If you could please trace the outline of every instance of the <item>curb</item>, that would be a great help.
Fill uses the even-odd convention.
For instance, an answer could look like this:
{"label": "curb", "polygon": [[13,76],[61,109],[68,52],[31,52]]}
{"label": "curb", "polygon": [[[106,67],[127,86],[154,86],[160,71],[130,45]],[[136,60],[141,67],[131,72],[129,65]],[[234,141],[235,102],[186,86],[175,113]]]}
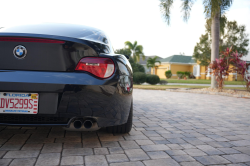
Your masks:
{"label": "curb", "polygon": [[250,95],[235,94],[231,94],[223,92],[215,92],[203,91],[201,92],[197,91],[193,91],[186,89],[188,90],[181,90],[175,89],[177,90],[166,89],[166,91],[175,92],[179,92],[190,93],[205,94],[216,95],[227,96],[232,97],[243,98],[250,99]]}

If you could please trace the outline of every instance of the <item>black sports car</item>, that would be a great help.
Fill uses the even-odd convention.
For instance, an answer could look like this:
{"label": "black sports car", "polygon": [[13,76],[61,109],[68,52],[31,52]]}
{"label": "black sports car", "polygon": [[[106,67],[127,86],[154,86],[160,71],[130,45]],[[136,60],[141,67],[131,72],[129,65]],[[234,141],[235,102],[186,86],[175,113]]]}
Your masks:
{"label": "black sports car", "polygon": [[126,56],[115,54],[108,37],[100,30],[82,25],[60,24],[45,24],[24,25],[0,29],[0,125],[17,125],[21,126],[28,125],[34,126],[45,125],[51,126],[56,125],[62,126],[66,129],[71,130],[96,130],[102,127],[106,127],[107,131],[114,133],[125,133],[130,131],[132,126],[133,106],[133,101],[132,97],[133,87],[132,68]]}

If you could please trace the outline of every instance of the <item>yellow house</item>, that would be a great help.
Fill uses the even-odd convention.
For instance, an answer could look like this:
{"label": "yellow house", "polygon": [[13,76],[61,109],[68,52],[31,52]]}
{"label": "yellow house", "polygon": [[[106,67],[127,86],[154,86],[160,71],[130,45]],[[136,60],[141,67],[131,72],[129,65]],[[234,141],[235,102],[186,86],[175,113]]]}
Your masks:
{"label": "yellow house", "polygon": [[[172,74],[172,77],[170,78],[178,78],[177,74],[175,73],[178,71],[188,72],[192,72],[195,76],[197,75],[196,72],[198,69],[197,64],[192,57],[192,56],[177,55],[173,55],[173,56],[168,57],[160,60],[162,64],[156,63],[157,67],[155,69],[151,69],[151,74],[155,74],[159,76],[161,78],[166,78],[165,73],[167,70],[171,70]],[[200,70],[200,67],[199,68]]]}
{"label": "yellow house", "polygon": [[[210,70],[207,66],[200,66],[199,63],[195,62],[195,61],[192,56],[179,55],[175,55],[162,59],[160,59],[161,63],[162,64],[156,63],[157,68],[151,69],[151,74],[155,74],[159,76],[161,78],[166,78],[165,73],[167,70],[171,70],[172,74],[172,77],[170,78],[174,78],[177,79],[178,77],[176,73],[177,73],[177,71],[187,72],[191,72],[196,78],[197,79],[211,79]],[[237,74],[235,71],[234,73],[230,73],[228,77],[227,77],[224,79],[230,81],[239,80],[243,80],[242,76]],[[250,74],[250,68],[248,71],[249,71]]]}

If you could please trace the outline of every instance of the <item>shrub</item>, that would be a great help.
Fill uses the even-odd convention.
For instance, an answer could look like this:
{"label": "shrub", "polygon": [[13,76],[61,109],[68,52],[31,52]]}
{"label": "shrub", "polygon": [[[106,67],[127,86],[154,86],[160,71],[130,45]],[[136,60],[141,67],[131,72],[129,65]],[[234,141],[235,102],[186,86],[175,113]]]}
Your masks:
{"label": "shrub", "polygon": [[155,75],[147,75],[147,77],[146,82],[150,84],[154,85],[160,82],[160,80],[159,76]]}
{"label": "shrub", "polygon": [[172,74],[171,70],[169,70],[165,72],[165,75],[167,78],[171,78]]}
{"label": "shrub", "polygon": [[[245,81],[246,81],[246,87],[249,91],[250,79],[248,81],[247,70],[247,66],[246,61],[241,60],[242,56],[243,56],[242,54],[238,54],[238,52],[233,52],[232,47],[231,48],[227,48],[226,50],[221,52],[220,58],[212,62],[211,63],[209,66],[210,69],[212,69],[212,73],[215,77],[218,84],[219,91],[222,91],[224,85],[224,81],[223,76],[228,76],[230,72],[231,73],[236,71],[239,74],[243,76]],[[229,67],[231,63],[233,67]]]}
{"label": "shrub", "polygon": [[185,72],[179,71],[177,71],[177,75],[179,78],[183,78],[183,77],[185,74]]}
{"label": "shrub", "polygon": [[132,58],[130,58],[129,61],[133,70],[134,73],[138,72],[142,72],[145,73],[145,69],[141,64],[137,63],[136,64]]}
{"label": "shrub", "polygon": [[189,78],[191,74],[191,72],[184,72],[184,75]]}
{"label": "shrub", "polygon": [[160,80],[160,82],[158,82],[162,85],[166,85],[168,82],[165,80]]}
{"label": "shrub", "polygon": [[135,72],[133,75],[133,82],[136,84],[140,84],[146,82],[147,76],[145,73],[141,72]]}

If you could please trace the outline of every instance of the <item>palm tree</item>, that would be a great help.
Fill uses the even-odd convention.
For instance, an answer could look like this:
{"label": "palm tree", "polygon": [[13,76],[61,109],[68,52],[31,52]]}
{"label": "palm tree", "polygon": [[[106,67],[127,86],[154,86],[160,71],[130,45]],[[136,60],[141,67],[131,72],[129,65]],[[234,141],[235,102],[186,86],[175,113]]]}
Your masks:
{"label": "palm tree", "polygon": [[137,41],[133,42],[135,43],[133,45],[130,41],[126,41],[125,43],[125,47],[131,51],[131,55],[135,62],[139,62],[140,60],[140,55],[144,61],[145,57],[145,56],[143,52],[143,46],[141,45],[137,45]]}
{"label": "palm tree", "polygon": [[[219,58],[219,50],[220,30],[220,18],[221,14],[225,12],[231,5],[232,4],[232,0],[203,0],[204,8],[204,13],[206,14],[206,18],[211,18],[212,20],[211,31],[212,41],[211,58],[211,62],[215,60],[217,58]],[[170,10],[174,0],[161,0],[160,7],[163,14],[163,15],[167,22],[167,24],[170,24]],[[181,0],[183,1],[182,5],[183,17],[184,21],[188,20],[190,16],[190,12],[193,4],[195,0]],[[211,76],[211,87],[213,88],[217,88],[217,84],[215,78],[215,76]]]}
{"label": "palm tree", "polygon": [[154,56],[156,57],[150,58],[152,57],[148,58],[147,63],[147,67],[150,68],[150,67],[153,68],[153,74],[155,74],[155,67],[157,67],[155,64],[157,61],[160,65],[161,63],[161,61],[157,60],[158,58],[158,56]]}

